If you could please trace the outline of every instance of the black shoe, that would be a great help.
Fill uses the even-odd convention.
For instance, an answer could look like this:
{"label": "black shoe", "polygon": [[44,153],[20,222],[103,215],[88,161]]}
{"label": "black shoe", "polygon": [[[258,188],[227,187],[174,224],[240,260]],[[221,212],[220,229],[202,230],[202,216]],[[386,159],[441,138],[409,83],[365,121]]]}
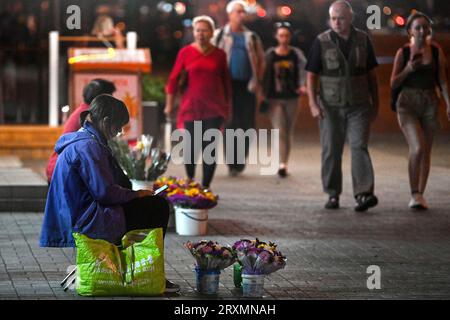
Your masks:
{"label": "black shoe", "polygon": [[287,177],[288,173],[287,175],[287,170],[284,168],[282,168],[278,170],[278,175],[282,178],[283,178]]}
{"label": "black shoe", "polygon": [[230,168],[229,171],[229,176],[232,177],[236,177],[238,176],[240,172],[236,169],[234,168]]}
{"label": "black shoe", "polygon": [[327,203],[325,205],[325,209],[339,209],[339,197],[329,197],[329,199]]}
{"label": "black shoe", "polygon": [[356,196],[356,202],[357,204],[354,209],[355,211],[360,212],[367,211],[369,208],[374,207],[378,204],[378,200],[376,196],[372,194],[361,194]]}
{"label": "black shoe", "polygon": [[166,279],[166,287],[165,292],[168,293],[175,293],[181,290],[179,285],[172,282]]}

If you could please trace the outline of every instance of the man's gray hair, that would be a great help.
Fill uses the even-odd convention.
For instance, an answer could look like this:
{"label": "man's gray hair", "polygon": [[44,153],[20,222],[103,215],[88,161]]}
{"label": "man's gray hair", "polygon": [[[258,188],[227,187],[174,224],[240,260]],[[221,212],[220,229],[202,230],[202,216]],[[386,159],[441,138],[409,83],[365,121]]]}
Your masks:
{"label": "man's gray hair", "polygon": [[214,32],[215,28],[215,24],[213,19],[211,17],[204,15],[200,15],[202,16],[198,16],[193,19],[192,26],[194,26],[199,22],[204,22],[208,24],[213,32]]}
{"label": "man's gray hair", "polygon": [[234,0],[230,2],[229,2],[226,7],[226,12],[229,14],[234,10],[236,5],[241,5],[244,9],[246,12],[248,6],[246,2],[241,0]]}
{"label": "man's gray hair", "polygon": [[332,3],[329,8],[329,13],[331,13],[331,10],[334,6],[339,4],[342,5],[348,9],[352,15],[354,14],[353,9],[351,5],[348,1],[344,0],[337,0]]}

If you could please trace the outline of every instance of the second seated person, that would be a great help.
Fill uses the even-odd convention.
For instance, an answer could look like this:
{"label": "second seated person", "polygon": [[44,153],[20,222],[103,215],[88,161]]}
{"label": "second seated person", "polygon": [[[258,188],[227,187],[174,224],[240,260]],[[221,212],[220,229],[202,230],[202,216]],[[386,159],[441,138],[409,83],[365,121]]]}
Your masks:
{"label": "second seated person", "polygon": [[[231,110],[231,82],[225,52],[211,44],[211,40],[215,27],[212,18],[205,16],[199,16],[193,19],[193,31],[195,41],[180,50],[166,86],[166,101],[165,114],[170,117],[174,108],[174,95],[181,91],[182,97],[177,116],[177,128],[185,128],[189,133],[191,138],[190,151],[184,159],[188,179],[194,179],[196,166],[195,162],[199,152],[195,147],[202,146],[202,152],[212,141],[203,141],[203,134],[209,129],[221,129],[230,116]],[[204,188],[209,189],[215,172],[217,155],[213,149],[211,155],[214,161],[203,161],[203,171],[202,184]],[[198,133],[193,128],[201,124],[202,131]],[[200,140],[202,143],[193,143]]]}

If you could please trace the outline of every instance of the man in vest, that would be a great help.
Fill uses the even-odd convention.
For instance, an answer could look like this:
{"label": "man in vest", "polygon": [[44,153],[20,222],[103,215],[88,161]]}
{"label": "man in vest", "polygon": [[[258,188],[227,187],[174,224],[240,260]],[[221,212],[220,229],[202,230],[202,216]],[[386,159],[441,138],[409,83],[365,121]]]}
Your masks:
{"label": "man in vest", "polygon": [[[232,118],[230,122],[227,126],[227,129],[241,129],[245,132],[249,129],[255,128],[255,112],[257,103],[262,97],[262,81],[264,73],[264,68],[265,60],[263,47],[260,38],[253,32],[244,26],[247,5],[245,1],[235,0],[228,3],[226,10],[228,14],[229,23],[222,28],[215,31],[212,43],[226,52],[232,81]],[[230,153],[232,148],[228,145],[231,141],[226,141],[226,158],[229,169],[230,176],[236,176],[244,170],[245,166],[245,159],[247,158],[250,144],[246,137],[238,131],[235,131],[233,157]],[[238,143],[243,143],[244,140],[244,145],[238,145]]]}
{"label": "man in vest", "polygon": [[306,68],[307,72],[307,83],[310,109],[313,117],[319,120],[322,149],[322,180],[324,192],[330,196],[325,206],[326,209],[339,209],[339,197],[342,191],[342,157],[344,144],[347,139],[351,149],[351,167],[354,196],[356,200],[355,211],[365,211],[378,204],[378,200],[374,193],[374,176],[372,163],[368,150],[368,143],[371,123],[377,117],[379,102],[377,80],[375,69],[377,63],[372,44],[366,33],[353,27],[353,11],[351,5],[346,1],[339,0],[334,2],[330,7],[329,12],[331,29],[319,35],[314,42],[310,51]]}

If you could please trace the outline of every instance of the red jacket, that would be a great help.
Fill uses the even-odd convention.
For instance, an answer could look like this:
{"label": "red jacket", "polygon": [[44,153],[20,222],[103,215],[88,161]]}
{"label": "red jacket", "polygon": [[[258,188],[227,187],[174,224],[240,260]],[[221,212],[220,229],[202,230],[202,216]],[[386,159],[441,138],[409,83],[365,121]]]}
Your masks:
{"label": "red jacket", "polygon": [[[64,125],[63,132],[62,134],[78,131],[81,127],[80,122],[80,113],[89,109],[89,105],[85,103],[81,103],[79,107],[75,109],[73,113],[69,117]],[[58,156],[58,154],[54,151],[50,157],[46,169],[46,173],[48,182],[50,183],[56,163]]]}
{"label": "red jacket", "polygon": [[217,117],[221,117],[225,121],[229,119],[231,114],[231,80],[227,63],[225,51],[215,47],[211,52],[205,55],[190,44],[180,50],[166,86],[166,92],[169,94],[175,94],[178,89],[178,79],[182,70],[186,70],[187,74],[187,86],[181,100],[181,104],[177,116],[177,127],[180,128],[184,127],[184,122],[199,120],[204,120]]}

